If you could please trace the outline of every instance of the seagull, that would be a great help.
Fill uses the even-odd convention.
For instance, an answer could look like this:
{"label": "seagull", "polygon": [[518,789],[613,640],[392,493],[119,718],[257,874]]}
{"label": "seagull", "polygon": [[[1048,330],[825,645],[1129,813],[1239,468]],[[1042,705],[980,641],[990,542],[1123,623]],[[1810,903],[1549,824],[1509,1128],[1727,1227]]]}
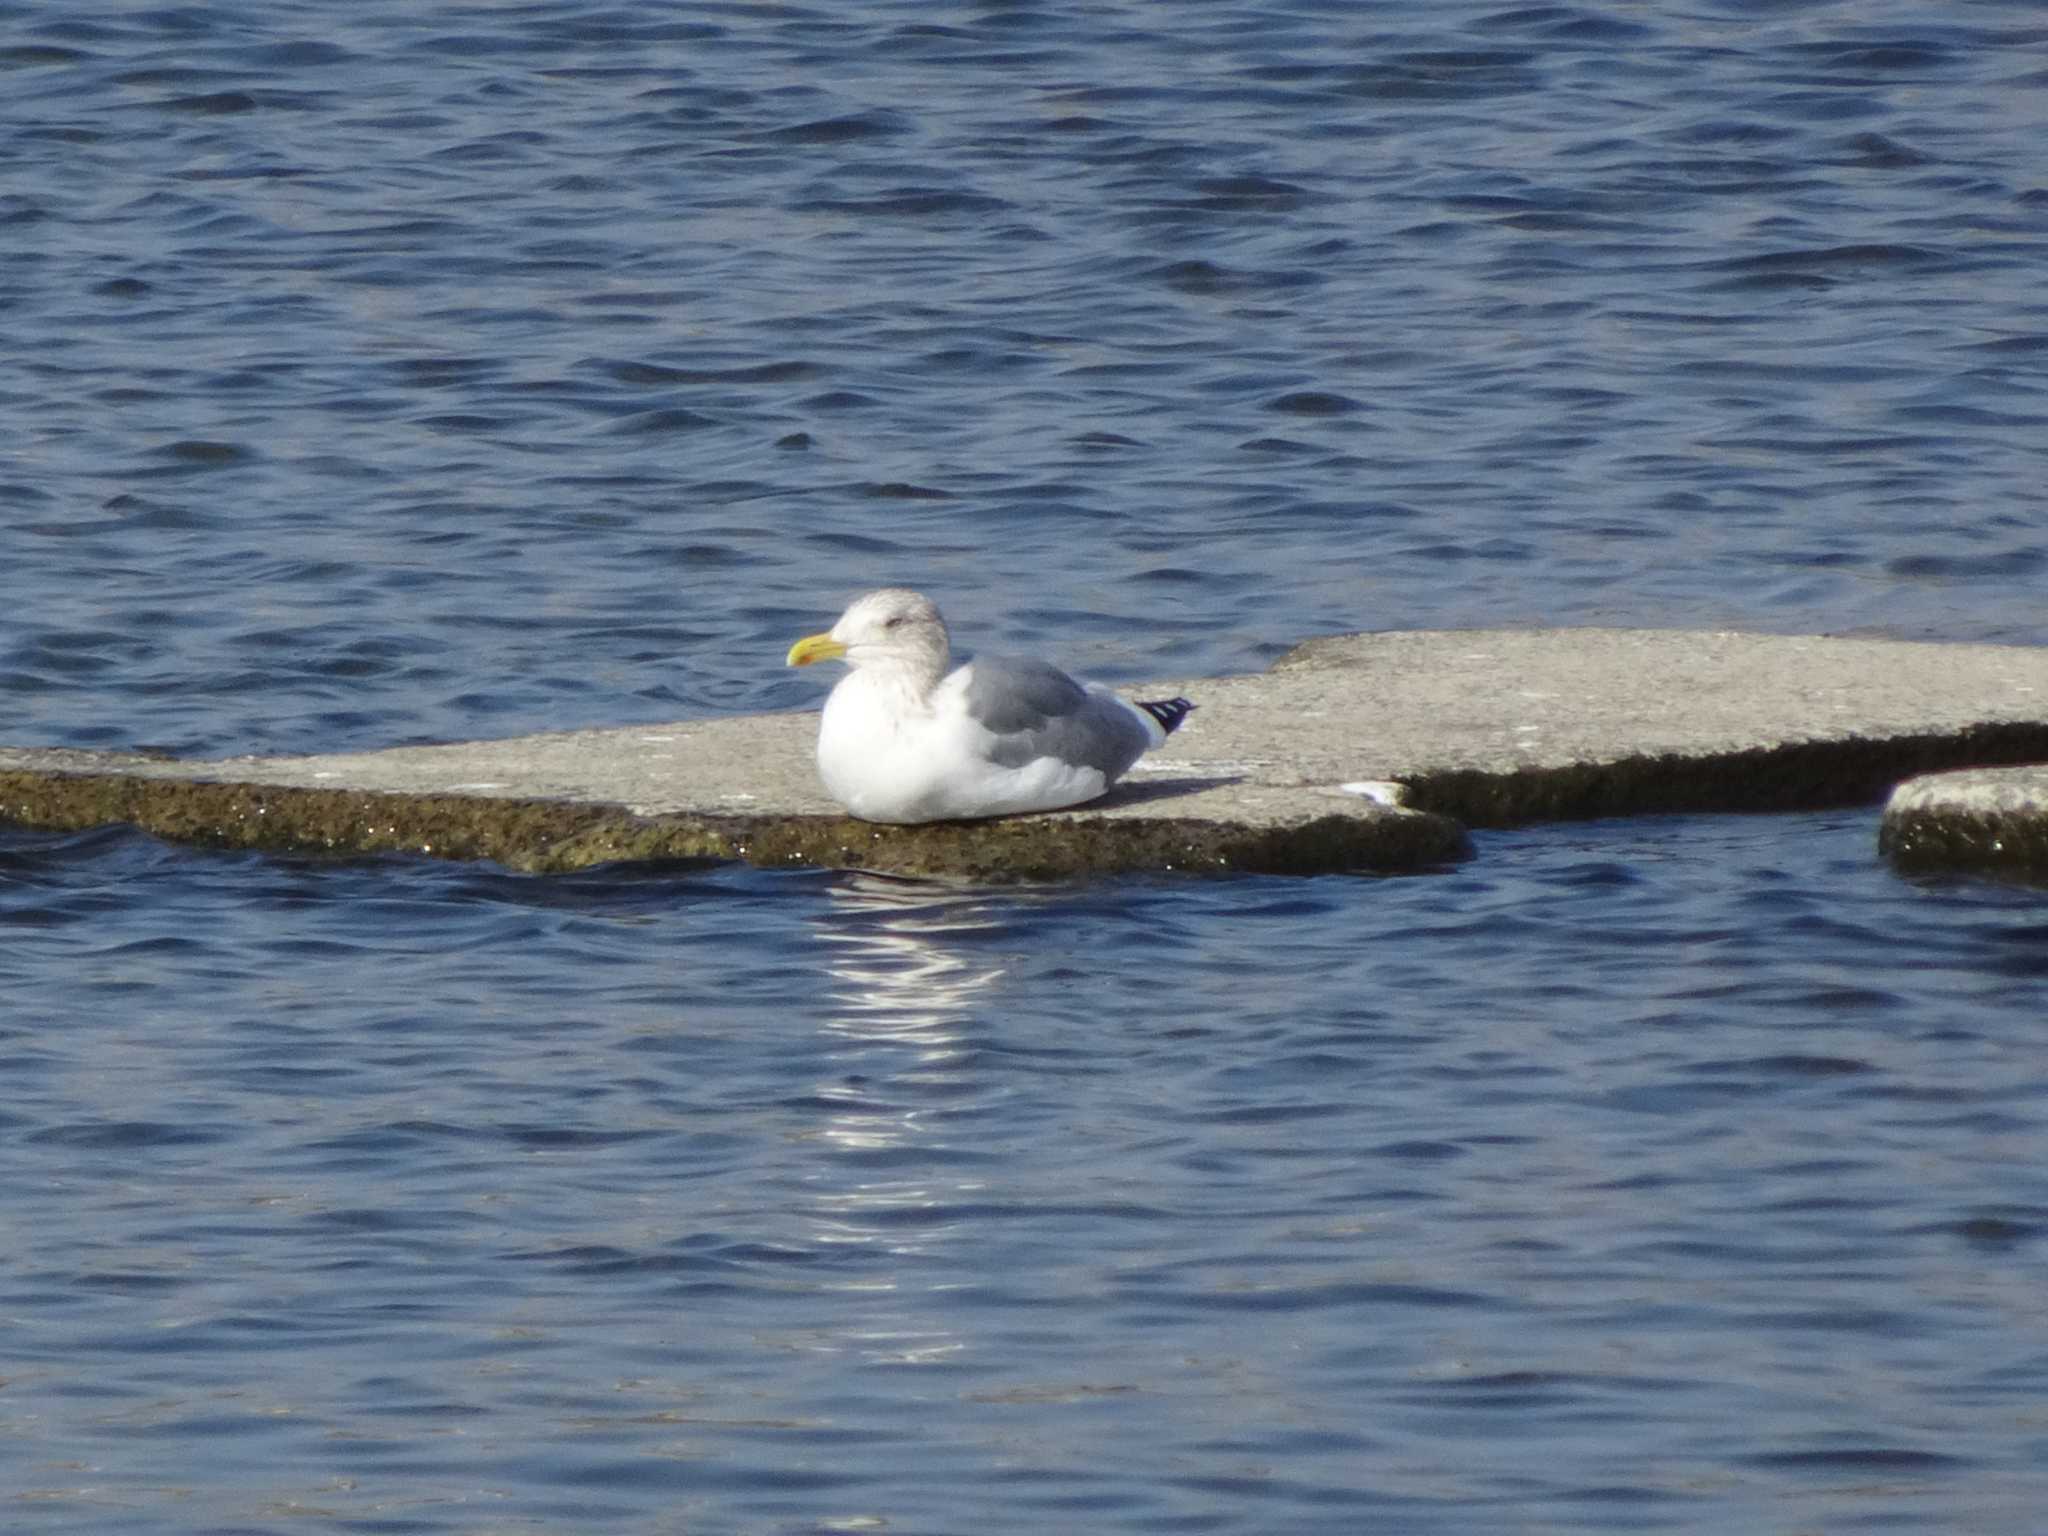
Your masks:
{"label": "seagull", "polygon": [[1099,684],[1082,685],[1043,659],[983,656],[952,668],[949,632],[935,604],[916,591],[887,587],[854,600],[830,631],[797,640],[786,656],[791,667],[842,659],[850,669],[834,688],[823,709],[817,751],[820,774],[829,793],[857,818],[890,824],[976,818],[1053,810],[1102,796],[1143,753],[1164,743],[1196,706],[1185,698],[1130,703]]}

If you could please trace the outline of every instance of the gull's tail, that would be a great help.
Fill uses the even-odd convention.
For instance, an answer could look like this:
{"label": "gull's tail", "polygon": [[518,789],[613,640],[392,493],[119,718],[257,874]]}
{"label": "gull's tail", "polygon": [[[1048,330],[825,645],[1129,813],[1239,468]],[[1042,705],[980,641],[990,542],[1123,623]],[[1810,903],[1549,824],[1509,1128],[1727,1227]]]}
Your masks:
{"label": "gull's tail", "polygon": [[1182,724],[1188,714],[1197,707],[1191,700],[1180,697],[1167,700],[1151,701],[1137,701],[1135,707],[1149,715],[1158,725],[1162,741]]}

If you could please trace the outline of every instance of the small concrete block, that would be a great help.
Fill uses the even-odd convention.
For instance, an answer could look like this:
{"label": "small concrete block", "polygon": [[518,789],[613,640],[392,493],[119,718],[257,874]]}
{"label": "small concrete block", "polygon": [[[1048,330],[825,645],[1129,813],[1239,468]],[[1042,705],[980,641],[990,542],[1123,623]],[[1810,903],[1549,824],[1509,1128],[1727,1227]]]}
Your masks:
{"label": "small concrete block", "polygon": [[2048,877],[2048,763],[2004,768],[1976,769],[1920,776],[1898,786],[1888,800],[1881,821],[1879,849],[1903,870],[1978,871],[2038,878]]}

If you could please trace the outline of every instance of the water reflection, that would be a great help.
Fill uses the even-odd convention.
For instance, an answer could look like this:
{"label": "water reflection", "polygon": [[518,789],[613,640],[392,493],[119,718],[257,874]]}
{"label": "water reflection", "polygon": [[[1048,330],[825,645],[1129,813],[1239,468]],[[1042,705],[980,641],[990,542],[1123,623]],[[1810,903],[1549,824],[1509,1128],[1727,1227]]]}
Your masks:
{"label": "water reflection", "polygon": [[833,888],[829,905],[815,923],[815,934],[826,951],[825,973],[830,981],[822,1027],[844,1043],[828,1058],[842,1071],[819,1087],[819,1097],[840,1106],[818,1135],[844,1150],[872,1153],[909,1145],[922,1137],[927,1118],[949,1108],[962,1084],[963,1034],[978,1000],[1004,975],[1004,965],[990,962],[973,940],[1002,927],[988,891],[973,887],[855,873]]}
{"label": "water reflection", "polygon": [[967,1347],[920,1299],[947,1285],[933,1258],[989,1198],[982,1149],[960,1130],[989,1091],[973,1069],[972,1029],[1007,969],[986,945],[1007,923],[999,898],[981,888],[855,873],[837,882],[814,926],[828,985],[821,1026],[834,1040],[831,1075],[815,1090],[824,1115],[808,1139],[830,1151],[808,1175],[816,1191],[808,1211],[814,1243],[842,1254],[857,1247],[869,1261],[844,1289],[863,1294],[870,1303],[810,1347],[853,1352],[878,1363],[937,1363]]}
{"label": "water reflection", "polygon": [[965,1020],[975,1000],[1004,974],[1005,966],[988,964],[966,941],[1003,926],[993,898],[985,888],[856,873],[832,889],[830,905],[817,923],[818,938],[834,951],[826,970],[836,984],[831,996],[836,1008],[826,1027],[853,1039],[915,1042],[940,1055],[953,1049],[956,1027]]}

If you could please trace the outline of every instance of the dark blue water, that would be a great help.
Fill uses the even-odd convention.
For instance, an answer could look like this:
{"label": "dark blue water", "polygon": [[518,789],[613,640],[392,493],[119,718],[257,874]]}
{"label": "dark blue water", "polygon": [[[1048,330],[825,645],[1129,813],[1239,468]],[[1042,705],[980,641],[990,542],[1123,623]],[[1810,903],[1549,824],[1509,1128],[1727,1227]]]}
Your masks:
{"label": "dark blue water", "polygon": [[[2048,644],[2048,21],[2034,4],[1362,5],[0,4],[0,698],[9,742],[221,752],[337,749],[815,703],[781,653],[864,586],[908,581],[941,599],[966,644],[1033,645],[1111,681],[1255,669],[1314,632],[1506,622],[1710,625]],[[9,1531],[2035,1531],[2048,1493],[2043,922],[2033,892],[1892,877],[1861,814],[1607,824],[1490,835],[1458,872],[1407,881],[1122,882],[1004,893],[742,870],[616,869],[556,880],[420,862],[306,863],[175,851],[124,831],[0,839],[0,1521]]]}
{"label": "dark blue water", "polygon": [[325,864],[178,853],[121,830],[0,845],[10,1021],[0,1041],[10,1251],[0,1273],[10,1530],[912,1529],[1520,1530],[2029,1529],[2040,1509],[2048,1337],[2038,1300],[2048,1207],[2045,931],[2029,894],[1899,882],[1872,862],[1864,817],[1644,822],[1486,837],[1479,861],[1448,877],[1133,883],[1002,894],[838,876],[619,870],[554,880],[408,861]]}

